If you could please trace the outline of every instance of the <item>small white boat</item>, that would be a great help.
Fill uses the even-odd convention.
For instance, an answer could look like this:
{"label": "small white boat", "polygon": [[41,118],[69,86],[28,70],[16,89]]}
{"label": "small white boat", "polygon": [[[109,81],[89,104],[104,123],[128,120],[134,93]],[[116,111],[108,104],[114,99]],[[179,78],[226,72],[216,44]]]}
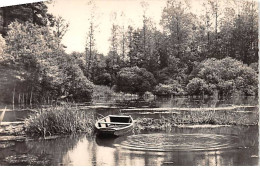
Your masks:
{"label": "small white boat", "polygon": [[96,122],[95,127],[97,131],[98,135],[105,136],[121,136],[126,134],[133,130],[134,122],[131,116],[115,115],[110,115],[101,119]]}

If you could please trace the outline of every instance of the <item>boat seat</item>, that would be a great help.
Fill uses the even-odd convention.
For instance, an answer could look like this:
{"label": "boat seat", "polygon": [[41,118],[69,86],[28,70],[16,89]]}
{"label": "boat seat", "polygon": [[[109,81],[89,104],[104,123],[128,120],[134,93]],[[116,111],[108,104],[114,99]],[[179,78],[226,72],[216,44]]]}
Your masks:
{"label": "boat seat", "polygon": [[114,122],[100,122],[98,123],[102,125],[103,124],[109,124],[122,125],[128,125],[132,123],[128,123]]}

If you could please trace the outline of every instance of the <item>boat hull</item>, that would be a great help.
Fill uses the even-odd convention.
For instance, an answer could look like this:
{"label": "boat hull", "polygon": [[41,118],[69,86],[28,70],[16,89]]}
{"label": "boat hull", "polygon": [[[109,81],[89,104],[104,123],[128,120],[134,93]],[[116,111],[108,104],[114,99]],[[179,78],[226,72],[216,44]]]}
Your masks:
{"label": "boat hull", "polygon": [[129,133],[133,130],[134,123],[132,118],[131,116],[113,115],[109,115],[97,121],[95,125],[96,130],[98,135],[101,136],[120,136],[125,135]]}
{"label": "boat hull", "polygon": [[107,128],[103,129],[97,129],[96,127],[97,135],[100,136],[114,136],[116,137],[125,135],[131,132],[132,132],[133,128],[133,125],[128,126],[127,128],[121,129],[116,129],[118,130],[112,129],[105,129]]}

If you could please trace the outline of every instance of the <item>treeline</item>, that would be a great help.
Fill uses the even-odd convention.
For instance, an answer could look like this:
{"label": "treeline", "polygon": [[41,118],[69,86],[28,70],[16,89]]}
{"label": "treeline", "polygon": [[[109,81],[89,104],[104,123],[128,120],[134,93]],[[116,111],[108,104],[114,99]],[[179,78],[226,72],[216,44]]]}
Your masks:
{"label": "treeline", "polygon": [[[100,55],[95,50],[95,39],[94,35],[95,19],[94,17],[91,18],[86,48],[86,52],[80,58],[86,58],[86,66],[82,68],[88,78],[96,84],[113,86],[113,90],[141,94],[148,91],[158,95],[181,95],[185,94],[192,95],[209,94],[218,93],[222,95],[229,95],[234,92],[239,92],[246,95],[253,95],[257,94],[258,52],[258,7],[257,2],[252,0],[238,1],[214,0],[204,0],[199,7],[200,12],[194,13],[191,7],[192,1],[168,0],[162,12],[159,28],[147,14],[147,10],[149,10],[149,4],[144,1],[140,3],[143,11],[143,26],[139,28],[134,28],[130,25],[118,24],[117,19],[126,20],[124,14],[113,13],[111,20],[110,50],[107,56]],[[92,8],[92,13],[96,12]]]}
{"label": "treeline", "polygon": [[258,91],[258,38],[258,7],[257,2],[252,0],[244,1],[206,0],[199,6],[200,12],[194,13],[189,1],[173,0],[168,0],[162,12],[159,28],[147,14],[150,5],[144,1],[140,4],[143,10],[143,26],[135,29],[132,25],[118,24],[117,19],[119,18],[127,20],[124,14],[113,13],[111,20],[110,50],[107,55],[101,54],[97,50],[95,39],[97,24],[95,5],[95,1],[90,1],[91,11],[85,49],[85,53],[75,52],[68,54],[64,51],[65,47],[61,41],[69,25],[60,17],[55,17],[48,13],[46,4],[42,2],[28,5],[21,5],[12,7],[0,8],[0,20],[2,24],[2,38],[0,35],[0,65],[1,75],[0,88],[2,101],[27,104],[38,103],[49,103],[54,100],[65,99],[76,101],[87,101],[91,99],[94,85],[105,85],[116,91],[120,91],[128,93],[135,93],[141,95],[148,91],[158,95],[197,95],[206,94],[211,95],[215,93],[222,95],[229,95],[236,92],[246,95],[256,95]]}

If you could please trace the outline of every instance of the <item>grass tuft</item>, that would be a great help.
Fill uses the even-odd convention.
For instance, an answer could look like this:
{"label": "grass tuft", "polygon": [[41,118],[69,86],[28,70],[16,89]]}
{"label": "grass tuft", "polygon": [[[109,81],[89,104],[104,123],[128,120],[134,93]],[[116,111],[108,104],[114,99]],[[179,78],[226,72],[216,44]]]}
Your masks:
{"label": "grass tuft", "polygon": [[82,132],[88,133],[90,134],[94,132],[94,113],[86,113],[86,112],[82,110],[78,110],[77,108],[73,108],[67,105],[63,105],[65,106],[53,107],[46,109],[38,110],[35,114],[31,115],[28,119],[25,120],[25,132],[30,135],[34,135],[43,136],[43,137],[48,136],[60,134],[72,134]]}

